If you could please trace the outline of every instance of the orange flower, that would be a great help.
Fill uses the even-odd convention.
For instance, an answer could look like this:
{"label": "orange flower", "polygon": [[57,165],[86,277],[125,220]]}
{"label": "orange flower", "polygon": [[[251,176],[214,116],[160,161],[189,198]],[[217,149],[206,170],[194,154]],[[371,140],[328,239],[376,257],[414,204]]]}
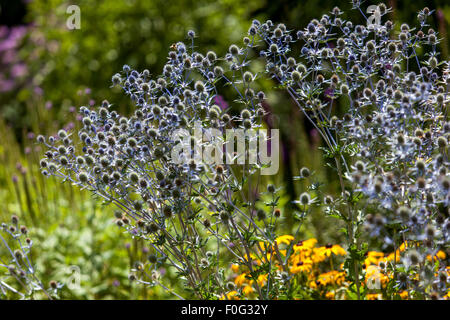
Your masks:
{"label": "orange flower", "polygon": [[237,291],[232,291],[228,293],[224,296],[223,294],[222,297],[219,299],[222,300],[239,300],[238,293]]}
{"label": "orange flower", "polygon": [[254,292],[254,288],[250,285],[245,285],[243,288],[242,292],[247,296],[248,295],[249,295]]}
{"label": "orange flower", "polygon": [[407,241],[406,241],[402,243],[399,248],[400,252],[402,252],[406,250],[406,248],[410,246],[411,244]]}
{"label": "orange flower", "polygon": [[364,262],[366,266],[370,266],[371,264],[378,265],[381,260],[383,259],[384,255],[384,253],[382,252],[373,251],[369,251],[367,255],[367,257]]}
{"label": "orange flower", "polygon": [[344,281],[346,276],[345,272],[341,272],[334,270],[327,272],[319,275],[317,281],[322,285],[341,285]]}
{"label": "orange flower", "polygon": [[313,248],[313,250],[311,258],[313,262],[314,263],[316,264],[321,262],[325,260],[326,259],[325,252],[325,251],[320,248]]}
{"label": "orange flower", "polygon": [[313,280],[309,282],[309,287],[312,289],[317,289],[318,284],[317,283],[315,280]]}
{"label": "orange flower", "polygon": [[297,248],[307,248],[312,249],[316,245],[317,241],[315,238],[311,238],[306,240],[300,241],[295,245],[294,244],[294,249]]}
{"label": "orange flower", "polygon": [[290,268],[291,273],[295,274],[303,272],[310,272],[312,269],[312,262],[310,259],[302,260],[301,260],[300,256],[295,256],[294,261],[293,259],[293,264]]}
{"label": "orange flower", "polygon": [[297,252],[304,254],[304,256],[308,256],[311,255],[312,250],[317,242],[317,240],[313,238],[312,239],[304,240],[305,241],[300,241],[296,244],[293,246],[294,252],[299,253]]}
{"label": "orange flower", "polygon": [[342,256],[346,255],[346,251],[339,245],[333,245],[329,244],[324,247],[320,247],[319,250],[322,250],[325,256],[328,257],[333,253],[335,255],[342,255]]}
{"label": "orange flower", "polygon": [[257,282],[260,287],[264,287],[267,282],[268,276],[267,274],[263,275],[259,275],[257,279]]}
{"label": "orange flower", "polygon": [[325,298],[330,300],[334,300],[335,295],[334,292],[328,292],[325,294]]}
{"label": "orange flower", "polygon": [[427,255],[427,260],[431,262],[432,260],[436,261],[437,260],[442,260],[446,258],[446,256],[445,252],[444,252],[440,250],[433,256],[433,260],[431,256],[432,255]]}
{"label": "orange flower", "polygon": [[235,279],[234,281],[237,286],[240,287],[246,282],[248,282],[248,281],[247,277],[246,279],[247,273],[243,273],[239,275],[238,275]]}
{"label": "orange flower", "polygon": [[380,300],[382,299],[382,295],[380,294],[367,294],[366,298],[368,299],[366,300]]}
{"label": "orange flower", "polygon": [[278,244],[283,243],[287,245],[289,245],[292,240],[293,242],[294,238],[292,235],[284,235],[277,237],[275,240]]}

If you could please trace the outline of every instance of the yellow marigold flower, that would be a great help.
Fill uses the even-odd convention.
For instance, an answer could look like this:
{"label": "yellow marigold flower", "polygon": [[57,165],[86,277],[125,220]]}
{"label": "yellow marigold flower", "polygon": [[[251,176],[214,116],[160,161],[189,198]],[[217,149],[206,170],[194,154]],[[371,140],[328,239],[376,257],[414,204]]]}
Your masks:
{"label": "yellow marigold flower", "polygon": [[291,273],[296,274],[296,273],[305,272],[310,272],[312,269],[312,261],[309,259],[303,261],[299,259],[294,259],[293,264],[290,268]]}
{"label": "yellow marigold flower", "polygon": [[366,300],[380,300],[382,299],[382,295],[380,294],[367,294],[366,298],[368,299]]}
{"label": "yellow marigold flower", "polygon": [[318,286],[316,281],[314,280],[309,282],[309,287],[312,289],[317,289],[317,285]]}
{"label": "yellow marigold flower", "polygon": [[378,265],[381,260],[383,259],[384,255],[384,253],[382,252],[373,251],[369,251],[365,260],[365,265],[368,266],[372,264],[377,265]]}
{"label": "yellow marigold flower", "polygon": [[250,260],[254,263],[258,265],[259,265],[261,264],[261,260],[255,255],[256,254],[250,253],[250,259],[249,257],[246,253],[243,257],[246,261],[250,261]]}
{"label": "yellow marigold flower", "polygon": [[340,285],[344,282],[345,278],[345,272],[341,272],[334,270],[327,272],[319,275],[317,281],[322,285]]}
{"label": "yellow marigold flower", "polygon": [[258,241],[258,246],[262,252],[266,253],[268,257],[269,256],[270,258],[270,254],[274,253],[273,252],[273,248],[270,244],[266,242],[260,241],[259,243]]}
{"label": "yellow marigold flower", "polygon": [[409,247],[412,245],[411,242],[406,241],[402,243],[396,251],[389,254],[386,259],[388,260],[386,261],[393,261],[394,259],[394,254],[396,257],[396,262],[400,262],[400,258],[401,252],[403,252]]}
{"label": "yellow marigold flower", "polygon": [[323,250],[325,256],[328,257],[333,253],[335,255],[342,255],[342,256],[346,255],[346,251],[339,245],[335,245],[329,244],[324,247],[319,248],[319,250]]}
{"label": "yellow marigold flower", "polygon": [[435,261],[439,259],[440,260],[442,260],[446,258],[446,256],[445,252],[444,252],[440,250],[436,253],[437,254],[433,256],[433,260],[432,258],[431,255],[427,255],[427,257],[426,257],[428,261],[430,261],[434,260]]}
{"label": "yellow marigold flower", "polygon": [[275,240],[278,244],[283,243],[287,245],[289,245],[292,240],[293,242],[294,238],[292,235],[284,235],[277,237]]}
{"label": "yellow marigold flower", "polygon": [[257,282],[260,287],[264,287],[267,282],[268,276],[267,274],[263,275],[259,275],[257,279]]}
{"label": "yellow marigold flower", "polygon": [[250,285],[246,285],[243,287],[243,291],[242,291],[245,295],[249,295],[254,292],[254,288]]}
{"label": "yellow marigold flower", "polygon": [[269,243],[263,241],[259,241],[258,244],[260,248],[264,250],[269,249],[270,251],[270,246],[271,248],[270,244],[267,244]]}
{"label": "yellow marigold flower", "polygon": [[311,256],[312,262],[316,264],[321,262],[325,260],[326,258],[324,250],[323,250],[320,248],[314,248]]}
{"label": "yellow marigold flower", "polygon": [[304,240],[303,243],[304,246],[311,248],[315,247],[315,246],[317,243],[317,239],[313,238],[309,238],[311,239]]}
{"label": "yellow marigold flower", "polygon": [[388,261],[392,261],[394,260],[394,256],[395,256],[395,258],[396,262],[400,262],[400,252],[398,249],[395,254],[394,253],[390,253],[387,257],[386,260]]}
{"label": "yellow marigold flower", "polygon": [[312,239],[309,239],[297,242],[298,243],[294,245],[294,249],[297,248],[307,248],[311,249],[314,248],[317,242],[318,241],[314,238],[310,238]]}
{"label": "yellow marigold flower", "polygon": [[309,259],[310,259],[310,255],[306,252],[302,251],[296,251],[298,252],[293,252],[295,253],[291,255],[289,259],[289,262],[293,264],[296,261],[303,261]]}
{"label": "yellow marigold flower", "polygon": [[334,292],[328,292],[325,294],[325,298],[330,300],[334,300],[335,295]]}
{"label": "yellow marigold flower", "polygon": [[232,263],[231,268],[234,273],[238,273],[239,271],[239,265],[237,264],[233,264]]}
{"label": "yellow marigold flower", "polygon": [[243,274],[238,275],[235,279],[234,281],[237,286],[240,287],[246,282],[249,280],[246,278],[247,274],[245,273],[241,273]]}
{"label": "yellow marigold flower", "polygon": [[401,299],[405,300],[408,299],[408,292],[406,291],[402,291],[398,293]]}
{"label": "yellow marigold flower", "polygon": [[446,258],[446,253],[440,250],[439,250],[436,255],[436,257],[437,257],[442,260]]}
{"label": "yellow marigold flower", "polygon": [[409,241],[406,241],[402,243],[399,247],[400,252],[406,251],[404,250],[411,244],[407,242]]}
{"label": "yellow marigold flower", "polygon": [[307,256],[311,255],[312,251],[312,250],[317,242],[317,240],[315,239],[310,239],[298,242],[293,246],[294,252],[299,253],[299,252]]}
{"label": "yellow marigold flower", "polygon": [[219,299],[222,300],[239,300],[238,293],[237,291],[232,291],[228,293],[224,296],[223,294],[222,297]]}

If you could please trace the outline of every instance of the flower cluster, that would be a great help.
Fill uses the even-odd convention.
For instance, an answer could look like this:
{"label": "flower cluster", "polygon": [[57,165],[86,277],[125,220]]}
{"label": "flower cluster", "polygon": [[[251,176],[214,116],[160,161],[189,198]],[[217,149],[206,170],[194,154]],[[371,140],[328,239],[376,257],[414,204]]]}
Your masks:
{"label": "flower cluster", "polygon": [[[417,287],[420,283],[423,288],[423,282],[428,282],[432,277],[434,281],[433,286],[435,291],[430,297],[437,300],[440,296],[446,299],[449,299],[447,284],[450,273],[450,267],[442,268],[447,257],[446,253],[440,250],[433,256],[428,255],[423,263],[429,267],[430,274],[421,273],[416,270],[407,275],[408,268],[404,269],[396,268],[395,265],[402,262],[402,254],[409,248],[416,250],[419,244],[410,242],[403,242],[396,251],[387,254],[377,251],[371,251],[367,252],[363,267],[365,271],[364,285],[374,293],[367,293],[367,299],[373,300],[384,299],[391,295],[395,298],[408,299],[422,298],[422,292],[414,290],[408,291],[411,286]],[[403,263],[407,266],[413,264],[415,257],[418,257],[416,251],[410,251],[408,257],[403,259]],[[394,287],[394,291],[390,290]]]}
{"label": "flower cluster", "polygon": [[[268,247],[263,243],[259,243],[260,248],[267,248],[265,256],[260,260],[254,257],[255,264],[261,265],[268,261],[273,259],[273,264],[277,271],[278,298],[286,294],[288,298],[299,299],[317,298],[328,299],[348,299],[349,287],[351,283],[347,273],[343,268],[343,264],[336,264],[339,258],[348,254],[341,246],[329,244],[321,247],[316,247],[317,240],[313,238],[297,242],[292,235],[284,235],[276,238],[276,247]],[[366,299],[370,300],[387,299],[412,299],[420,297],[420,293],[413,291],[408,291],[408,278],[404,272],[397,273],[399,271],[394,268],[394,259],[397,263],[401,262],[401,254],[409,247],[415,244],[405,242],[400,245],[396,252],[386,253],[378,251],[369,251],[365,253],[365,258],[362,266],[364,279],[362,285],[366,291]],[[245,267],[238,264],[231,264],[233,282],[228,285],[230,290],[221,299],[251,299],[255,295],[254,281]],[[430,264],[436,278],[435,284],[443,298],[450,299],[447,284],[450,273],[450,266],[441,271],[440,265],[447,257],[444,251],[438,251],[435,256],[426,256],[426,263]],[[262,289],[267,287],[268,274],[260,274],[256,281]],[[417,272],[411,275],[411,282],[418,282],[425,281],[426,275]],[[301,286],[294,289],[282,292],[285,285],[290,285],[293,281]],[[287,268],[283,268],[283,261],[287,261]],[[437,298],[438,294],[431,297]]]}
{"label": "flower cluster", "polygon": [[[262,289],[271,290],[273,294],[280,298],[297,299],[319,298],[326,299],[334,298],[339,288],[346,284],[346,273],[342,268],[342,264],[337,264],[339,259],[347,254],[345,249],[336,244],[329,244],[316,248],[317,240],[313,238],[301,241],[296,241],[293,235],[283,235],[276,238],[273,246],[263,242],[257,243],[263,254],[260,259],[254,257],[255,264],[260,265],[269,264],[277,271],[273,274],[260,273],[254,281],[251,274],[244,266],[237,264],[232,264],[231,268],[234,275],[234,282],[231,287],[232,291],[228,292],[226,297],[232,296],[236,298],[252,298],[256,292],[254,287],[255,281]],[[274,276],[273,288],[268,288],[268,278]],[[345,291],[341,291],[336,295],[341,296]],[[335,264],[338,270],[334,268]]]}
{"label": "flower cluster", "polygon": [[[215,147],[219,138],[220,152],[225,143],[223,137],[225,130],[257,130],[262,127],[262,118],[265,114],[260,103],[266,98],[262,91],[257,92],[252,88],[255,76],[248,70],[247,49],[232,44],[224,58],[219,58],[212,50],[204,54],[194,51],[194,33],[189,31],[190,47],[181,42],[172,46],[162,73],[154,79],[147,70],[139,72],[125,65],[122,72],[112,76],[112,86],[120,86],[135,104],[136,110],[131,117],[119,115],[112,104],[105,100],[99,107],[80,107],[82,128],[75,134],[62,129],[53,137],[38,136],[37,140],[49,149],[40,163],[43,175],[54,176],[88,190],[104,200],[117,206],[116,223],[135,237],[143,238],[154,248],[148,262],[137,262],[137,266],[151,265],[154,270],[163,263],[173,267],[186,278],[189,287],[195,288],[197,297],[207,297],[210,293],[202,291],[212,277],[218,286],[222,285],[216,269],[219,250],[223,250],[243,258],[242,248],[246,248],[247,234],[253,234],[271,241],[273,228],[274,214],[256,206],[257,198],[248,198],[242,190],[253,188],[246,180],[262,167],[260,162],[237,166],[225,161]],[[216,104],[220,85],[231,87],[237,96],[235,102],[241,113],[234,115]],[[133,268],[130,280],[138,280],[148,284],[162,284],[154,272],[147,281],[142,267]],[[218,159],[219,165],[197,157],[212,150],[211,157]],[[191,133],[197,129],[201,136],[190,135],[188,140],[175,134],[181,130]],[[181,144],[191,152],[173,153]],[[207,133],[213,129],[220,134],[213,139]],[[209,247],[211,237],[217,240],[216,248]],[[240,258],[251,268],[251,259]],[[252,137],[247,137],[248,143],[253,143]]]}

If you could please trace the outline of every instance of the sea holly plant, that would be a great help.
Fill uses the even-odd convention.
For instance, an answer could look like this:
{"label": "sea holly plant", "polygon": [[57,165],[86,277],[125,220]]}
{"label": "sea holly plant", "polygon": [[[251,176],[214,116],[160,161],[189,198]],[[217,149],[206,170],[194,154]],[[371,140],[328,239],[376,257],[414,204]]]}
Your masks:
{"label": "sea holly plant", "polygon": [[50,299],[58,298],[58,292],[63,285],[53,280],[47,284],[43,284],[39,278],[39,274],[33,261],[32,252],[33,241],[29,236],[28,228],[20,223],[19,217],[13,215],[9,224],[3,222],[0,227],[0,246],[1,252],[5,251],[7,253],[1,255],[0,262],[0,299],[26,299],[45,298]]}
{"label": "sea holly plant", "polygon": [[[147,70],[137,71],[125,65],[122,71],[112,77],[112,85],[121,87],[136,109],[131,116],[120,115],[107,100],[97,107],[81,107],[81,129],[77,132],[60,131],[54,136],[36,138],[48,148],[40,164],[44,175],[56,177],[90,191],[105,202],[117,206],[116,223],[134,238],[143,239],[152,248],[146,261],[135,261],[129,279],[148,286],[159,285],[178,298],[222,299],[251,298],[268,299],[347,298],[448,298],[448,270],[446,256],[449,229],[448,206],[449,198],[448,145],[450,127],[448,115],[450,77],[449,62],[441,61],[436,48],[440,36],[425,22],[432,11],[427,8],[418,13],[419,24],[415,29],[403,23],[397,33],[394,22],[383,20],[390,9],[382,4],[371,8],[377,19],[367,18],[368,26],[352,24],[337,7],[297,32],[281,24],[253,21],[241,47],[232,43],[223,58],[211,51],[199,53],[194,46],[195,33],[189,30],[187,43],[179,42],[171,47],[162,74],[153,78]],[[281,233],[283,188],[262,184],[264,174],[275,174],[278,169],[278,133],[265,131],[264,92],[256,90],[258,79],[265,75],[285,91],[322,137],[324,154],[334,171],[341,190],[337,195],[324,195],[309,169],[303,168],[297,178],[306,180],[308,187],[296,202],[294,235]],[[316,245],[317,239],[300,240],[299,230],[315,206],[322,206],[327,214],[345,222],[346,249],[337,244]],[[230,109],[220,96],[222,90],[235,93]],[[264,62],[263,74],[252,72],[252,59]],[[169,281],[174,273],[183,290]],[[380,251],[369,251],[369,242],[380,246]],[[353,1],[354,8],[364,14],[359,1]],[[231,274],[226,265],[233,260]]]}
{"label": "sea holly plant", "polygon": [[[38,140],[49,148],[41,162],[42,173],[60,178],[90,191],[107,203],[117,205],[116,223],[134,237],[144,239],[154,248],[147,261],[137,261],[129,278],[148,285],[160,285],[177,296],[182,297],[166,285],[160,277],[159,266],[171,266],[196,298],[217,298],[227,292],[219,257],[226,254],[245,266],[256,277],[260,271],[253,261],[264,253],[253,245],[257,240],[273,243],[278,215],[273,210],[278,200],[274,198],[271,210],[258,202],[257,195],[264,186],[259,185],[260,175],[271,169],[277,170],[278,143],[276,130],[272,130],[269,137],[262,127],[262,117],[266,114],[260,104],[265,98],[263,91],[256,92],[252,87],[255,76],[248,69],[247,50],[232,45],[222,60],[213,52],[199,53],[194,50],[194,32],[189,32],[190,44],[178,43],[172,47],[162,74],[154,79],[147,70],[139,72],[125,65],[122,72],[112,76],[112,85],[121,87],[134,103],[136,110],[131,117],[120,116],[107,100],[98,108],[80,107],[82,127],[76,135],[61,129],[55,137],[38,136]],[[220,86],[230,86],[236,93],[235,105],[240,106],[240,113],[234,115],[215,103]],[[256,284],[260,299],[267,296]],[[268,156],[269,140],[273,157]],[[277,192],[273,186],[268,192]],[[237,150],[233,147],[237,137]]]}
{"label": "sea holly plant", "polygon": [[[248,34],[260,39],[259,53],[266,59],[266,73],[284,88],[309,121],[313,124],[323,139],[327,156],[333,160],[341,187],[341,194],[335,200],[340,204],[327,209],[347,224],[346,234],[348,238],[349,258],[345,265],[348,275],[355,286],[355,293],[360,299],[361,262],[364,258],[361,237],[363,232],[370,238],[376,238],[386,247],[391,246],[397,251],[401,243],[408,243],[385,268],[394,270],[393,287],[411,289],[411,296],[419,298],[444,296],[447,292],[446,277],[439,278],[439,274],[448,272],[446,263],[432,259],[440,249],[447,250],[450,224],[448,206],[450,198],[448,164],[448,143],[450,135],[448,116],[450,77],[449,61],[440,61],[436,46],[440,41],[439,36],[427,23],[427,17],[433,13],[426,7],[418,13],[418,24],[415,28],[403,23],[397,32],[393,22],[383,18],[391,10],[381,3],[375,10],[380,19],[378,24],[356,25],[345,19],[340,9],[335,8],[319,20],[314,19],[303,30],[291,31],[283,24],[253,22]],[[353,1],[354,8],[364,14],[360,1]],[[343,115],[336,112],[337,105],[346,105]],[[300,55],[292,57],[291,52],[299,51]]]}

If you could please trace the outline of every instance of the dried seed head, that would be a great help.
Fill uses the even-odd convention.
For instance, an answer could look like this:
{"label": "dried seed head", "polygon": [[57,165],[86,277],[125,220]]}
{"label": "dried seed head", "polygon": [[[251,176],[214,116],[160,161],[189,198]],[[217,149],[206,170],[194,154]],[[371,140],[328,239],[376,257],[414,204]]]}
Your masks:
{"label": "dried seed head", "polygon": [[260,220],[264,220],[266,217],[266,212],[265,214],[264,210],[260,209],[258,210],[257,211],[257,218]]}
{"label": "dried seed head", "polygon": [[309,177],[310,175],[310,171],[307,167],[303,167],[302,169],[301,167],[300,174],[301,176],[305,178]]}
{"label": "dried seed head", "polygon": [[13,216],[12,214],[11,219],[12,224],[17,225],[19,221],[19,220],[18,216],[14,215]]}
{"label": "dried seed head", "polygon": [[83,171],[79,173],[78,176],[78,180],[83,183],[86,183],[88,180],[88,176],[86,172]]}
{"label": "dried seed head", "polygon": [[437,143],[440,149],[441,148],[445,148],[447,145],[447,139],[445,137],[441,136],[439,138],[438,136]]}
{"label": "dried seed head", "polygon": [[300,203],[303,205],[307,205],[309,204],[311,199],[310,200],[310,195],[307,193],[305,192],[300,195]]}
{"label": "dried seed head", "polygon": [[365,166],[364,162],[363,162],[360,160],[359,160],[355,162],[355,168],[359,171],[361,172],[365,170]]}
{"label": "dried seed head", "polygon": [[251,114],[249,110],[245,109],[243,111],[242,109],[241,115],[242,119],[249,119],[251,118]]}
{"label": "dried seed head", "polygon": [[342,93],[343,94],[348,95],[349,93],[349,89],[348,85],[344,84],[342,84],[340,89]]}
{"label": "dried seed head", "polygon": [[416,168],[420,171],[424,171],[426,167],[426,165],[424,161],[423,160],[419,160],[417,161],[416,162]]}
{"label": "dried seed head", "polygon": [[228,221],[229,219],[230,218],[228,213],[224,211],[221,211],[219,215],[220,219],[224,222]]}
{"label": "dried seed head", "polygon": [[14,256],[17,260],[21,260],[23,258],[23,254],[22,251],[21,251],[17,249],[17,250],[14,251]]}
{"label": "dried seed head", "polygon": [[164,206],[163,211],[164,216],[167,218],[171,218],[172,216],[172,210],[170,206]]}
{"label": "dried seed head", "polygon": [[298,82],[301,80],[301,73],[297,71],[293,71],[291,74],[292,78],[293,81]]}
{"label": "dried seed head", "polygon": [[419,189],[424,189],[426,186],[426,182],[424,178],[423,177],[419,177],[417,180],[417,185]]}
{"label": "dried seed head", "polygon": [[434,226],[432,225],[427,225],[426,230],[425,228],[425,232],[427,236],[429,239],[433,239],[434,238],[436,234],[436,230]]}
{"label": "dried seed head", "polygon": [[421,261],[421,257],[419,253],[415,250],[411,250],[408,254],[408,258],[411,265],[418,265]]}
{"label": "dried seed head", "polygon": [[281,210],[277,208],[277,209],[274,210],[273,215],[277,218],[279,218],[281,215]]}
{"label": "dried seed head", "polygon": [[195,91],[196,90],[199,92],[203,92],[205,89],[204,83],[201,81],[197,81],[194,86],[195,87]]}
{"label": "dried seed head", "polygon": [[235,56],[239,54],[240,50],[239,49],[236,45],[232,44],[229,48],[229,50],[230,54]]}

